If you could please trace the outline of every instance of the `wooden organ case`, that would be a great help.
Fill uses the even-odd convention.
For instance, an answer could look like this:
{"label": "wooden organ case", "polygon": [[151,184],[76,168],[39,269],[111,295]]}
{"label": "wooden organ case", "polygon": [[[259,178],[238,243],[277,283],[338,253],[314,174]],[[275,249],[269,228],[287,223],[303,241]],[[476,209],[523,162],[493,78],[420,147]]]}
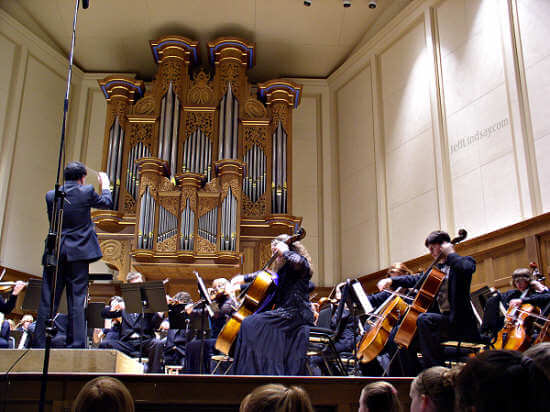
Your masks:
{"label": "wooden organ case", "polygon": [[286,80],[273,80],[253,86],[248,81],[246,73],[255,63],[255,45],[237,38],[224,37],[208,43],[209,70],[198,67],[198,42],[179,36],[166,36],[149,43],[158,68],[151,90],[146,91],[143,81],[121,76],[109,76],[98,83],[108,101],[102,167],[110,177],[114,203],[113,210],[93,212],[105,262],[119,271],[119,280],[123,280],[128,271],[135,269],[146,275],[147,279],[174,279],[170,290],[181,288],[195,290],[192,271],[196,270],[207,279],[226,277],[259,269],[271,255],[270,240],[280,233],[292,233],[302,219],[291,215],[292,186],[291,182],[292,112],[300,102],[302,87]]}

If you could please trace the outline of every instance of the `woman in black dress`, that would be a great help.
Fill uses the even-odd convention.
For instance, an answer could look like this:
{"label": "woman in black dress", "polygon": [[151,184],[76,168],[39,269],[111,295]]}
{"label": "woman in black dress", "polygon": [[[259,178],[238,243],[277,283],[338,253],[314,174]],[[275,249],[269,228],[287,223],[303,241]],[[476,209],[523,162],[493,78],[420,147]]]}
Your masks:
{"label": "woman in black dress", "polygon": [[[313,325],[313,314],[308,296],[310,288],[309,281],[312,275],[311,259],[305,247],[299,242],[295,242],[288,246],[285,242],[290,236],[281,234],[272,243],[272,252],[279,254],[271,268],[278,276],[277,286],[272,302],[275,308],[251,315],[243,320],[236,342],[234,356],[233,373],[240,375],[305,375],[307,345],[310,326]],[[247,279],[241,275],[233,280],[239,283]]]}

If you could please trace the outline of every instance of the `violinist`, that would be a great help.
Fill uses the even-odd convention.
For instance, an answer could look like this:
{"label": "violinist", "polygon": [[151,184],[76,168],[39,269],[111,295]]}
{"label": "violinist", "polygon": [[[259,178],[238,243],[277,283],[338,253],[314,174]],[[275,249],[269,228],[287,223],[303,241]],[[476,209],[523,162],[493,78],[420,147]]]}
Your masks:
{"label": "violinist", "polygon": [[[136,351],[139,357],[140,345],[143,350],[142,354],[149,358],[147,373],[162,373],[162,368],[163,344],[160,340],[155,338],[155,330],[162,320],[161,316],[157,313],[130,313],[126,312],[124,301],[113,306],[106,306],[102,311],[101,315],[107,319],[118,318],[122,318],[121,326],[120,339],[107,342],[106,347],[118,350],[130,356],[135,356]],[[144,281],[143,276],[138,272],[130,272],[127,276],[127,282],[132,283],[140,283]]]}
{"label": "violinist", "polygon": [[7,300],[0,296],[0,311],[6,315],[10,314],[14,308],[17,300],[17,297],[22,290],[27,286],[26,282],[21,281],[17,281],[13,287],[11,294]]}
{"label": "violinist", "polygon": [[[190,338],[191,333],[188,328],[182,329],[174,329],[169,326],[164,349],[164,357],[166,365],[178,365],[185,366],[186,350],[186,346]],[[190,294],[184,291],[180,291],[174,295],[174,297],[169,299],[169,311],[176,310],[176,311],[180,308],[192,303],[192,300]]]}
{"label": "violinist", "polygon": [[[446,274],[433,303],[428,312],[419,315],[416,323],[417,329],[417,340],[419,349],[422,354],[423,367],[443,366],[444,360],[443,353],[440,343],[445,340],[451,339],[464,340],[479,340],[479,335],[476,321],[470,301],[470,286],[472,277],[476,267],[474,259],[470,257],[463,257],[456,253],[448,233],[441,231],[432,231],[425,240],[425,245],[429,250],[431,255],[436,259],[441,253],[441,260],[435,265],[439,270]],[[408,288],[420,286],[427,274],[416,274],[383,279],[378,282],[377,286],[381,291],[390,287],[401,287]]]}
{"label": "violinist", "polygon": [[[212,288],[210,296],[214,304],[213,307],[214,313],[210,320],[211,330],[211,337],[204,340],[203,357],[203,366],[201,369],[200,358],[202,341],[198,336],[186,345],[186,365],[185,369],[187,373],[198,373],[202,369],[203,371],[210,372],[210,359],[215,351],[214,347],[219,333],[236,308],[236,303],[232,297],[229,288],[230,284],[228,280],[224,278],[214,279],[212,284]],[[201,316],[202,309],[196,308],[191,308],[195,305],[187,305],[187,311],[192,316]]]}
{"label": "violinist", "polygon": [[[304,375],[306,370],[306,356],[309,333],[309,326],[313,324],[314,317],[308,297],[309,281],[312,275],[311,259],[307,250],[299,241],[294,242],[289,245],[285,242],[291,237],[283,234],[274,239],[271,244],[271,249],[276,258],[270,268],[272,272],[277,274],[277,285],[270,306],[261,308],[259,312],[244,318],[235,344],[233,373],[245,375],[265,374],[274,375]],[[274,304],[276,309],[269,310]]]}
{"label": "violinist", "polygon": [[[354,349],[354,332],[353,328],[354,324],[351,312],[349,310],[346,304],[342,313],[341,320],[341,333],[334,339],[334,349],[339,355],[343,353],[351,353]],[[313,375],[328,375],[329,373],[321,356],[313,356],[309,359],[311,371]],[[346,282],[340,282],[335,288],[334,303],[336,306],[341,299],[343,287],[346,285]],[[334,309],[330,323],[330,329],[335,330],[337,327],[337,311]],[[356,325],[359,324],[357,320]]]}
{"label": "violinist", "polygon": [[[528,300],[529,296],[542,295],[546,292],[548,292],[548,288],[540,282],[536,280],[532,280],[530,270],[526,268],[517,268],[512,275],[512,285],[513,289],[505,292],[496,292],[496,294],[487,300],[485,307],[483,320],[480,333],[488,338],[494,338],[504,325],[504,317],[500,310],[501,303],[506,311],[512,302],[512,306],[523,303],[532,303],[539,307],[540,305]],[[518,298],[526,291],[525,302]]]}
{"label": "violinist", "polygon": [[[100,336],[101,340],[98,347],[101,349],[112,348],[111,343],[120,339],[121,323],[122,318],[113,318],[111,319],[105,319],[105,327],[102,331]],[[117,310],[121,309],[124,302],[121,296],[113,296],[110,301],[110,308]]]}

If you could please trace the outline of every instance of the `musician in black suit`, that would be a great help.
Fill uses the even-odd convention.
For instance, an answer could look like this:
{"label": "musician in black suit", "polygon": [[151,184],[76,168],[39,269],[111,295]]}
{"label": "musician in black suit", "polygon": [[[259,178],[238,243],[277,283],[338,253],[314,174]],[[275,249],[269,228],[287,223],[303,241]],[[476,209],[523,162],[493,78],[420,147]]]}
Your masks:
{"label": "musician in black suit", "polygon": [[[14,287],[12,292],[7,300],[0,296],[0,312],[4,313],[4,315],[8,315],[12,311],[15,306],[17,299],[17,295],[26,287],[26,283],[21,281],[17,281]],[[2,324],[2,335],[0,338],[0,348],[8,348],[8,341],[10,329],[8,324],[7,328]]]}
{"label": "musician in black suit", "polygon": [[[185,366],[186,354],[186,345],[191,339],[193,334],[192,330],[188,328],[182,329],[175,329],[170,326],[166,338],[164,352],[165,365],[176,365]],[[185,306],[193,302],[189,293],[181,291],[168,300],[169,308],[169,312],[175,311],[177,313],[185,313]]]}
{"label": "musician in black suit", "polygon": [[[465,340],[479,340],[479,334],[470,299],[470,287],[472,276],[476,268],[475,260],[471,257],[462,257],[455,252],[448,233],[441,231],[434,231],[426,238],[425,245],[435,259],[441,253],[442,257],[436,267],[446,275],[443,281],[431,307],[428,312],[420,314],[416,322],[418,343],[424,368],[440,365],[444,364],[444,356],[440,343],[448,339]],[[409,288],[422,285],[423,279],[427,274],[399,276],[380,280],[377,286],[381,291],[390,287],[402,287]]]}
{"label": "musician in black suit", "polygon": [[[119,340],[110,340],[104,347],[118,350],[130,356],[139,356],[140,342],[141,342],[143,349],[142,355],[149,357],[147,373],[162,373],[163,342],[155,338],[155,331],[162,321],[162,317],[157,313],[145,313],[143,317],[141,313],[126,313],[123,302],[113,306],[106,306],[102,311],[101,315],[105,318],[122,318]],[[143,282],[143,278],[141,274],[137,272],[130,272],[127,277],[128,283],[139,283]]]}
{"label": "musician in black suit", "polygon": [[[85,308],[88,286],[89,263],[99,260],[102,256],[94,225],[91,219],[91,208],[107,209],[112,208],[112,202],[109,179],[105,173],[100,173],[99,178],[102,188],[102,195],[97,194],[92,185],[85,185],[85,180],[87,173],[86,168],[81,162],[71,162],[64,169],[65,184],[61,188],[66,194],[63,216],[63,223],[58,266],[58,276],[54,302],[54,312],[56,312],[63,289],[67,288],[68,321],[67,340],[67,348],[84,348],[86,344]],[[49,308],[51,297],[51,285],[53,274],[45,268],[43,275],[43,279],[41,300],[38,311],[35,343],[37,347],[45,347],[45,323],[49,315]],[[54,190],[46,193],[46,200],[48,215],[51,222],[53,210]],[[46,264],[44,255],[42,264]]]}

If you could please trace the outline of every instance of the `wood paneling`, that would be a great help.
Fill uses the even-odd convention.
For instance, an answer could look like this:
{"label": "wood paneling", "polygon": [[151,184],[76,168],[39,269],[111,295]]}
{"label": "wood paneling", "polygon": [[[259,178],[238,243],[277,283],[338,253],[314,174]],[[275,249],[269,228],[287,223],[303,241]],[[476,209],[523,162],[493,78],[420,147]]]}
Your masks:
{"label": "wood paneling", "polygon": [[[550,212],[465,241],[456,247],[458,253],[471,256],[476,260],[477,266],[472,282],[471,290],[475,290],[485,285],[504,290],[510,288],[511,273],[517,268],[528,267],[530,262],[536,262],[541,272],[547,274],[550,270]],[[387,268],[359,277],[365,289],[370,293],[376,292],[376,282],[385,276]],[[404,262],[412,271],[418,271],[428,266],[434,260],[427,254]],[[547,279],[546,284],[550,283]]]}

